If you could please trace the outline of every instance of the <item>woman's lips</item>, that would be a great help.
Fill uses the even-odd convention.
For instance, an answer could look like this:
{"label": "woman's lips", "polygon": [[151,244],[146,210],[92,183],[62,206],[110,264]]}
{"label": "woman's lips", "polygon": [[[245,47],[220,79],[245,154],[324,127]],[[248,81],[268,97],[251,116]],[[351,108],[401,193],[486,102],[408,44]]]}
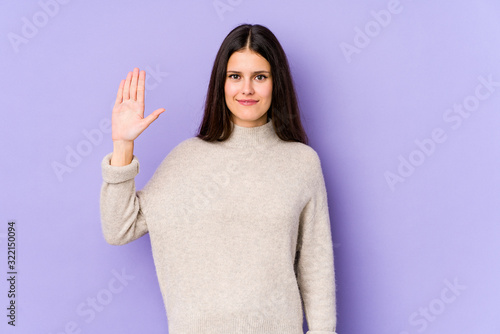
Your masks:
{"label": "woman's lips", "polygon": [[243,105],[248,106],[256,104],[259,101],[253,100],[238,100],[239,103]]}

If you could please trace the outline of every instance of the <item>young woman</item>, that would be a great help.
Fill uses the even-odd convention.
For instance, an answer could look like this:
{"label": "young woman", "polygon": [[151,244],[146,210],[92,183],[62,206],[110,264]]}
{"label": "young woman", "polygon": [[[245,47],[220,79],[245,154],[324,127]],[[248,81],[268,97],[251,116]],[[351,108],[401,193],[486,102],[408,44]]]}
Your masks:
{"label": "young woman", "polygon": [[298,106],[286,55],[276,37],[265,26],[244,24],[232,30],[222,43],[215,60],[208,89],[204,116],[197,135],[181,142],[167,155],[144,188],[136,192],[134,177],[139,173],[139,162],[133,151],[134,140],[166,109],[158,109],[144,119],[144,98],[145,72],[136,68],[121,81],[112,115],[113,152],[106,155],[102,161],[101,217],[103,233],[107,242],[114,245],[123,245],[149,233],[156,270],[166,310],[170,334],[208,334],[231,333],[302,334],[304,311],[309,330],[307,334],[336,334],[336,308],[333,251],[326,189],[319,156],[307,143],[307,137],[301,125]]}

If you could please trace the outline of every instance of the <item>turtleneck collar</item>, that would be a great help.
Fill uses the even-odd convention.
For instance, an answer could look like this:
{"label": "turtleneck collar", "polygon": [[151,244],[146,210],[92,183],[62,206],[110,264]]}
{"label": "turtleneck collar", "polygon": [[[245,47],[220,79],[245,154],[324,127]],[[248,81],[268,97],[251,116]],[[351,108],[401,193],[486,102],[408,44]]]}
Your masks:
{"label": "turtleneck collar", "polygon": [[237,125],[231,121],[232,127],[233,125],[233,130],[229,138],[219,144],[228,147],[237,147],[241,148],[250,147],[266,147],[281,140],[276,133],[273,126],[271,118],[263,125],[252,127],[245,127]]}

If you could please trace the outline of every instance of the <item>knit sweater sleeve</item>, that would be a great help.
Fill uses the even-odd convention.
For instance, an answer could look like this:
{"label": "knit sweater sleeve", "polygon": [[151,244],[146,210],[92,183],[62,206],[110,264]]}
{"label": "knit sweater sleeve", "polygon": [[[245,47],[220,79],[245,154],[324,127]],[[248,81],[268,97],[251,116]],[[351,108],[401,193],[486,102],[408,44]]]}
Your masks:
{"label": "knit sweater sleeve", "polygon": [[333,248],[326,188],[319,158],[315,151],[314,158],[312,164],[310,197],[301,214],[297,248],[296,266],[297,280],[301,294],[309,330],[306,334],[336,334],[336,302]]}
{"label": "knit sweater sleeve", "polygon": [[101,187],[100,202],[100,206],[102,229],[105,239],[109,244],[116,245],[121,245],[126,244],[142,236],[148,232],[146,221],[141,209],[140,201],[135,186],[135,177],[139,171],[139,162],[135,155],[130,164],[123,166],[110,166],[111,152],[102,159],[101,166],[103,182]]}

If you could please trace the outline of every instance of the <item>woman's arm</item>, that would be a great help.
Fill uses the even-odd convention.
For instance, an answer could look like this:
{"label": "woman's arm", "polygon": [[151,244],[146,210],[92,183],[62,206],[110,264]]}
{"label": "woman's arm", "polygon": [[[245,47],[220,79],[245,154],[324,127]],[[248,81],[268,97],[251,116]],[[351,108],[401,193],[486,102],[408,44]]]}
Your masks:
{"label": "woman's arm", "polygon": [[298,284],[303,301],[305,314],[309,330],[306,334],[336,334],[336,302],[333,247],[326,188],[319,158],[316,153],[313,163],[313,180],[311,184],[312,194],[301,215],[297,251],[296,267]]}
{"label": "woman's arm", "polygon": [[123,166],[127,165],[132,162],[133,155],[134,141],[113,141],[113,154],[111,160],[111,165],[116,166]]}
{"label": "woman's arm", "polygon": [[101,187],[100,202],[100,207],[102,227],[102,231],[106,241],[110,244],[115,245],[122,245],[130,242],[142,236],[148,232],[146,221],[141,209],[141,201],[135,187],[135,177],[139,171],[139,162],[134,155],[130,163],[124,166],[112,166],[111,163],[113,153],[106,154],[101,163],[103,182]]}
{"label": "woman's arm", "polygon": [[165,109],[161,108],[156,110],[144,119],[145,72],[135,67],[133,72],[129,72],[126,79],[121,81],[112,113],[112,130],[113,152],[105,156],[101,163],[103,182],[101,189],[100,209],[103,234],[107,242],[114,245],[121,245],[132,241],[142,236],[148,231],[144,215],[141,210],[140,192],[136,192],[135,183],[135,177],[139,171],[139,162],[133,154],[134,141]]}

